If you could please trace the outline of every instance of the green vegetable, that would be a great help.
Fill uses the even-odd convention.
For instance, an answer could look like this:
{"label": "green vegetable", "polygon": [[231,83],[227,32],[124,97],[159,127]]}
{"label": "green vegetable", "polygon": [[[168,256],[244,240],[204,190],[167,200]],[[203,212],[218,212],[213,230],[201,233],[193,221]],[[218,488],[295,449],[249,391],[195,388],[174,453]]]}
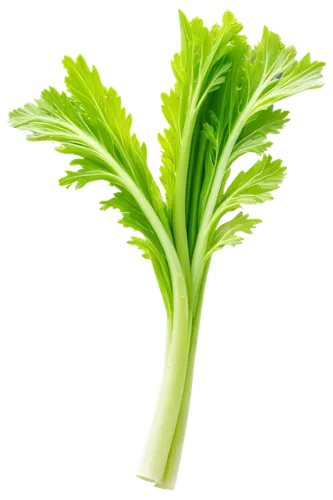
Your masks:
{"label": "green vegetable", "polygon": [[[67,91],[60,94],[52,87],[43,91],[35,105],[30,103],[10,113],[10,122],[13,127],[31,132],[28,141],[57,141],[56,151],[76,156],[70,163],[73,168],[60,181],[61,186],[81,188],[91,181],[104,180],[119,190],[111,199],[101,202],[103,211],[109,208],[117,209],[123,214],[120,223],[141,233],[142,237],[132,237],[129,243],[138,247],[143,253],[143,257],[151,260],[165,306],[168,324],[165,366],[154,417],[137,476],[153,482],[160,488],[173,489],[176,483],[188,416],[195,356],[205,284],[212,255],[216,250],[240,244],[243,240],[239,233],[250,234],[261,221],[242,214],[241,207],[274,199],[271,192],[277,189],[284,178],[286,169],[281,162],[263,154],[272,144],[267,138],[269,134],[278,134],[288,120],[288,112],[272,108],[276,102],[305,90],[322,87],[321,73],[324,63],[311,61],[308,54],[297,62],[295,47],[286,47],[277,35],[264,27],[261,40],[253,50],[248,44],[246,37],[240,33],[243,27],[228,10],[223,16],[222,25],[215,25],[209,31],[197,17],[190,22],[180,11],[181,49],[171,62],[176,84],[169,94],[162,94],[162,109],[169,126],[159,138],[162,151],[161,181],[165,189],[166,203],[148,167],[146,148],[131,131],[132,116],[127,114],[115,89],[103,87],[96,68],[89,69],[82,55],[75,60],[64,57]],[[262,157],[246,172],[241,172],[230,182],[231,168],[236,159],[248,152],[253,152]],[[237,214],[230,217],[229,211]]]}

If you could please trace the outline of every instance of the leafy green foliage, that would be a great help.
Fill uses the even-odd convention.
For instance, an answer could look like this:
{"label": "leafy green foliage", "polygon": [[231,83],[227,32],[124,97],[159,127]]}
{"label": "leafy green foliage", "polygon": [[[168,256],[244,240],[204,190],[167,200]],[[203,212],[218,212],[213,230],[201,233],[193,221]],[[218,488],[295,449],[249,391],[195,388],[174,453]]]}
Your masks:
{"label": "leafy green foliage", "polygon": [[205,257],[205,261],[207,261],[215,251],[221,249],[227,245],[234,247],[242,242],[244,238],[243,238],[235,233],[242,232],[248,234],[252,234],[252,229],[256,227],[256,225],[262,222],[260,219],[248,219],[249,215],[244,215],[241,211],[230,221],[223,224],[216,230],[213,238],[207,253]]}
{"label": "leafy green foliage", "polygon": [[135,182],[155,209],[164,225],[168,230],[168,223],[165,213],[165,206],[159,190],[147,165],[147,151],[145,143],[140,144],[135,134],[131,134],[132,118],[130,114],[126,115],[126,111],[121,104],[121,98],[113,88],[106,89],[102,84],[98,72],[94,66],[91,72],[83,57],[79,56],[76,61],[66,56],[63,62],[68,74],[65,79],[66,85],[73,98],[80,102],[90,120],[92,120],[98,131],[100,140],[119,163],[127,172]]}
{"label": "leafy green foliage", "polygon": [[[26,104],[23,108],[19,108],[13,111],[9,114],[10,122],[13,127],[32,132],[33,133],[26,138],[31,141],[51,140],[64,143],[64,146],[70,146],[80,148],[87,147],[82,130],[88,136],[94,137],[95,130],[85,116],[80,113],[80,108],[78,103],[67,96],[65,92],[60,94],[52,86],[48,90],[44,90],[41,94],[41,98],[36,100],[37,106],[31,103]],[[97,158],[97,154],[93,151],[86,151],[88,157]]]}
{"label": "leafy green foliage", "polygon": [[[187,244],[190,257],[200,250],[203,259],[211,233],[216,228],[224,214],[245,204],[260,203],[272,199],[271,193],[283,180],[285,169],[280,162],[265,156],[246,172],[241,172],[226,190],[232,163],[243,154],[253,152],[261,156],[273,144],[267,136],[279,133],[288,120],[288,112],[272,108],[276,102],[304,90],[321,87],[321,73],[324,63],[310,60],[309,53],[297,62],[295,47],[285,47],[278,35],[264,27],[260,41],[252,50],[245,36],[240,33],[242,26],[230,11],[226,11],[220,24],[208,29],[198,17],[190,21],[180,10],[181,47],[172,60],[172,69],[176,79],[175,87],[168,94],[162,93],[162,110],[169,126],[159,138],[162,149],[161,181],[165,189],[167,205],[163,200],[159,189],[148,167],[146,146],[131,131],[132,119],[122,106],[120,97],[112,87],[106,88],[102,83],[96,67],[90,69],[82,56],[74,60],[66,55],[63,62],[67,74],[65,81],[69,94],[59,93],[53,88],[43,91],[36,105],[30,103],[10,113],[10,121],[13,126],[31,132],[27,139],[34,141],[48,140],[57,142],[59,152],[76,156],[69,165],[81,168],[75,171],[67,171],[66,176],[60,179],[60,185],[81,188],[92,181],[105,180],[120,191],[108,201],[102,202],[102,211],[110,207],[120,210],[122,214],[121,224],[143,233],[148,244],[141,244],[138,238],[135,244],[144,250],[144,257],[159,256],[159,263],[164,269],[166,262],[161,238],[147,213],[146,202],[152,207],[172,244],[176,230],[176,246]],[[184,205],[178,203],[178,211],[186,211],[186,238],[178,237],[183,228],[180,218],[171,221],[176,196],[185,196]],[[185,191],[175,189],[178,179],[186,179]],[[133,191],[133,184],[139,191],[140,197],[145,200],[144,208]],[[172,289],[169,276],[168,289]]]}
{"label": "leafy green foliage", "polygon": [[[276,195],[286,181],[288,174],[288,167],[284,159],[280,157],[274,157],[271,153],[266,153],[262,157],[257,159],[247,168],[241,168],[233,178],[229,181],[218,206],[211,221],[207,232],[206,251],[205,260],[211,257],[214,251],[220,251],[226,248],[237,248],[245,241],[244,238],[257,229],[262,222],[261,218],[253,217],[244,209],[254,207],[262,206],[272,202],[276,199]],[[231,213],[232,217],[228,219]]]}
{"label": "leafy green foliage", "polygon": [[[13,127],[30,131],[29,140],[58,142],[57,151],[76,156],[69,164],[77,169],[68,171],[59,181],[61,186],[81,188],[92,181],[103,180],[119,190],[109,200],[101,202],[103,211],[109,208],[118,209],[122,215],[119,223],[141,233],[145,239],[135,237],[129,242],[143,250],[143,257],[151,259],[168,312],[172,316],[173,287],[170,272],[170,264],[165,254],[165,240],[170,247],[174,241],[182,266],[187,252],[196,262],[193,266],[194,278],[202,261],[216,249],[241,241],[235,228],[248,228],[253,222],[245,216],[239,215],[226,224],[220,223],[225,214],[246,204],[261,203],[273,199],[271,192],[277,188],[284,178],[285,170],[280,160],[275,161],[269,156],[265,156],[246,172],[240,172],[226,189],[233,162],[248,152],[263,155],[272,144],[269,135],[278,134],[289,120],[287,111],[272,107],[276,102],[301,91],[320,87],[322,63],[310,60],[309,53],[297,62],[295,47],[285,47],[278,35],[264,27],[260,42],[252,49],[241,32],[242,26],[230,11],[224,13],[221,25],[216,24],[209,30],[198,17],[190,21],[180,10],[181,49],[173,58],[172,67],[176,82],[169,94],[162,93],[162,110],[169,126],[159,138],[162,149],[161,181],[166,193],[166,204],[148,167],[146,146],[131,132],[132,118],[125,110],[116,91],[103,85],[97,70],[93,65],[91,71],[81,54],[76,60],[66,56],[63,61],[67,74],[65,81],[68,93],[60,93],[52,87],[43,91],[35,105],[30,103],[10,113],[10,121]],[[154,212],[166,235],[161,238],[161,227],[157,231]],[[184,188],[176,189],[177,183],[185,183]],[[177,204],[178,218],[172,216]],[[182,211],[186,222],[182,226]]]}
{"label": "leafy green foliage", "polygon": [[322,76],[321,71],[325,64],[317,61],[311,62],[309,54],[305,55],[299,62],[296,59],[296,49],[292,46],[286,47],[282,42],[279,36],[264,27],[261,41],[251,54],[254,59],[253,65],[249,64],[246,67],[250,72],[254,81],[251,87],[250,96],[255,96],[251,105],[251,116],[261,110],[265,110],[270,106],[283,99],[309,89],[320,88],[323,84],[320,80]]}
{"label": "leafy green foliage", "polygon": [[270,106],[269,108],[252,116],[243,129],[238,138],[231,154],[228,166],[225,171],[220,188],[220,192],[218,197],[217,204],[220,204],[227,183],[233,175],[234,167],[235,162],[248,155],[260,155],[267,152],[274,147],[275,143],[273,136],[280,136],[291,122],[293,113],[290,109],[283,108],[282,106]]}
{"label": "leafy green foliage", "polygon": [[[159,190],[147,166],[146,146],[140,144],[135,135],[131,135],[131,116],[127,115],[115,90],[111,88],[107,90],[102,84],[98,73],[95,67],[90,71],[83,57],[79,56],[76,62],[67,56],[64,60],[64,65],[68,72],[66,83],[71,98],[64,91],[61,95],[53,88],[42,91],[41,98],[36,101],[37,105],[29,104],[10,113],[11,124],[15,127],[32,132],[28,139],[34,141],[47,140],[61,143],[56,148],[59,152],[80,157],[71,161],[70,166],[80,166],[79,170],[66,172],[66,176],[60,179],[59,184],[68,187],[76,183],[76,188],[82,188],[88,183],[99,180],[106,181],[120,190],[111,200],[102,203],[102,210],[110,207],[120,210],[123,216],[120,222],[125,226],[141,232],[146,238],[147,244],[136,244],[144,252],[144,256],[154,260],[154,267],[160,266],[164,270],[163,281],[159,280],[159,284],[169,291],[162,290],[164,296],[168,293],[168,305],[172,302],[170,274],[167,270],[167,266],[164,252],[149,219],[131,193],[128,184],[129,177],[154,208],[167,232],[171,235],[164,202]],[[170,306],[168,313],[171,314]]]}
{"label": "leafy green foliage", "polygon": [[180,53],[175,54],[172,64],[172,68],[176,81],[175,87],[171,90],[170,94],[162,93],[162,110],[170,128],[164,130],[164,137],[160,133],[158,137],[163,150],[161,173],[161,181],[165,189],[168,205],[172,210],[176,176],[184,131],[189,117],[197,112],[207,96],[218,89],[225,80],[225,76],[230,69],[230,63],[225,61],[225,56],[231,49],[231,42],[233,38],[242,28],[231,12],[227,11],[224,15],[221,28],[217,24],[210,30],[203,26],[202,19],[196,18],[190,22],[180,10],[179,14],[181,30],[181,48]]}
{"label": "leafy green foliage", "polygon": [[255,163],[247,172],[241,171],[232,182],[220,199],[217,211],[224,214],[241,206],[265,202],[273,199],[271,191],[278,189],[279,185],[283,180],[285,176],[286,167],[282,167],[282,161],[278,160],[272,161],[272,157],[264,155],[262,159]]}
{"label": "leafy green foliage", "polygon": [[[196,127],[200,128],[206,140],[200,139],[200,144],[204,144],[200,151],[198,166],[199,173],[193,193],[188,190],[191,201],[187,204],[191,207],[188,226],[189,244],[191,255],[197,253],[202,259],[212,226],[218,222],[216,218],[219,213],[223,217],[223,211],[218,209],[230,172],[230,167],[235,160],[246,153],[251,152],[261,155],[273,144],[267,136],[278,133],[288,121],[288,112],[280,109],[275,110],[273,106],[276,102],[304,90],[321,87],[321,70],[325,64],[315,61],[311,63],[309,55],[297,62],[295,47],[285,47],[278,35],[270,31],[265,26],[260,43],[253,49],[249,46],[245,36],[235,33],[230,48],[223,58],[223,64],[229,68],[224,77],[224,82],[215,91],[210,93],[205,104],[205,112],[198,117]],[[266,194],[266,200],[271,198]]]}
{"label": "leafy green foliage", "polygon": [[143,212],[134,199],[128,192],[121,191],[114,194],[114,195],[110,200],[101,202],[101,210],[106,210],[109,208],[117,209],[122,213],[123,217],[119,221],[124,227],[133,229],[140,232],[148,239],[153,242],[156,248],[162,251],[159,241],[149,222]]}
{"label": "leafy green foliage", "polygon": [[[77,190],[89,183],[98,180],[104,180],[109,182],[113,185],[117,185],[118,179],[116,175],[111,174],[105,166],[97,160],[93,161],[87,158],[79,158],[71,161],[70,164],[72,166],[80,165],[82,168],[77,171],[66,171],[66,176],[59,180],[59,185],[68,188],[74,184]],[[61,153],[63,146],[58,146],[56,149]]]}
{"label": "leafy green foliage", "polygon": [[288,111],[274,110],[272,105],[266,109],[256,115],[242,130],[237,140],[230,158],[230,163],[232,163],[239,157],[246,153],[251,152],[261,155],[263,153],[272,145],[272,141],[267,141],[267,134],[278,134],[283,127],[289,120],[287,117],[289,113]]}

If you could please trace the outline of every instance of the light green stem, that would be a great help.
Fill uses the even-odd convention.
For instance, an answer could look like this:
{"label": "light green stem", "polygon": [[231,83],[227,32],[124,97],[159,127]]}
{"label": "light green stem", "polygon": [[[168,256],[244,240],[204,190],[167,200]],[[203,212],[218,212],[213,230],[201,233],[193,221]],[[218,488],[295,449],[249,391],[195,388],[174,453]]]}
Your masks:
{"label": "light green stem", "polygon": [[192,290],[191,277],[191,270],[189,252],[186,223],[186,193],[188,172],[192,139],[197,115],[197,111],[190,112],[186,121],[182,135],[180,153],[176,174],[176,180],[174,201],[173,214],[173,231],[177,253],[185,275],[187,284],[190,303],[191,301],[190,295]]}
{"label": "light green stem", "polygon": [[177,422],[183,394],[186,373],[189,349],[188,326],[188,306],[185,295],[177,298],[179,301],[179,308],[183,314],[183,318],[178,318],[174,325],[163,376],[157,401],[153,421],[148,436],[142,458],[140,462],[137,474],[140,478],[150,481],[159,482],[163,476],[175,430]]}
{"label": "light green stem", "polygon": [[191,342],[186,375],[184,390],[177,424],[168,459],[162,480],[154,486],[160,488],[173,490],[176,484],[180,463],[182,453],[186,430],[189,412],[191,396],[196,352],[200,323],[205,287],[210,264],[210,259],[206,264],[200,289],[200,293],[195,316],[193,322],[192,329]]}

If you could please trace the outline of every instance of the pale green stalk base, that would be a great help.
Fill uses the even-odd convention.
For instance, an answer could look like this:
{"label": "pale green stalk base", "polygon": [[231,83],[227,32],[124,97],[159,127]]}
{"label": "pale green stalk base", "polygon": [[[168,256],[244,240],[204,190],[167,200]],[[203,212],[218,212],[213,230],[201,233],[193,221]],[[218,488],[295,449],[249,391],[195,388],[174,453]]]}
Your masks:
{"label": "pale green stalk base", "polygon": [[177,423],[183,393],[186,374],[189,350],[188,304],[185,296],[180,293],[177,298],[177,315],[165,364],[165,366],[152,424],[149,432],[144,451],[137,473],[138,477],[155,482],[159,482],[163,476],[169,453],[170,448]]}
{"label": "pale green stalk base", "polygon": [[[184,457],[185,441],[187,437],[192,408],[194,380],[198,356],[199,338],[201,330],[202,315],[206,294],[207,277],[211,266],[211,261],[205,268],[199,290],[198,301],[195,315],[190,319],[191,329],[191,336],[186,346],[184,342],[185,336],[176,331],[172,332],[172,341],[169,347],[168,360],[162,377],[152,423],[147,436],[142,460],[138,463],[136,479],[145,482],[155,489],[171,492],[176,492],[182,463]],[[184,356],[175,360],[173,351]],[[177,390],[175,381],[177,381]]]}

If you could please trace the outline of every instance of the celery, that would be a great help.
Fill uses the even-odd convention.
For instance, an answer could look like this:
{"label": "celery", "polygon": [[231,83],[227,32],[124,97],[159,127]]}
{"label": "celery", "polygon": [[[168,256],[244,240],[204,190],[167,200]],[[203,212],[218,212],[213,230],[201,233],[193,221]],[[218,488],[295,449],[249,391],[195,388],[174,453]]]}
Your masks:
{"label": "celery", "polygon": [[[248,44],[246,37],[241,34],[242,26],[228,10],[223,16],[221,26],[215,24],[209,31],[197,17],[191,21],[180,11],[181,47],[171,63],[177,84],[168,94],[162,93],[162,109],[169,126],[159,138],[162,149],[161,181],[165,191],[165,201],[148,167],[146,146],[131,131],[131,116],[127,114],[115,89],[104,87],[95,66],[91,71],[81,55],[76,60],[64,57],[67,92],[60,93],[51,87],[41,93],[41,98],[9,113],[12,127],[29,131],[28,141],[48,141],[58,142],[57,151],[75,156],[70,165],[78,168],[68,171],[59,182],[61,186],[81,188],[91,181],[102,180],[119,189],[110,199],[102,202],[101,211],[113,207],[121,212],[123,225],[141,233],[142,237],[133,236],[129,243],[141,249],[144,258],[151,260],[165,306],[168,326],[164,371],[154,416],[137,476],[152,482],[158,487],[173,490],[175,486],[183,447],[190,404],[194,365],[205,286],[212,254],[228,245],[233,247],[244,241],[239,232],[250,234],[261,221],[239,211],[244,206],[273,200],[271,192],[277,189],[284,178],[286,169],[280,160],[274,160],[264,152],[273,144],[266,138],[270,134],[278,134],[288,120],[288,112],[273,107],[278,101],[307,89],[322,87],[321,73],[324,63],[310,61],[309,54],[297,61],[294,47],[286,47],[276,34],[264,28],[261,40],[253,50]],[[242,154],[253,152],[261,157],[248,171],[240,173],[229,182],[232,165]],[[231,221],[224,218],[237,210]]]}

